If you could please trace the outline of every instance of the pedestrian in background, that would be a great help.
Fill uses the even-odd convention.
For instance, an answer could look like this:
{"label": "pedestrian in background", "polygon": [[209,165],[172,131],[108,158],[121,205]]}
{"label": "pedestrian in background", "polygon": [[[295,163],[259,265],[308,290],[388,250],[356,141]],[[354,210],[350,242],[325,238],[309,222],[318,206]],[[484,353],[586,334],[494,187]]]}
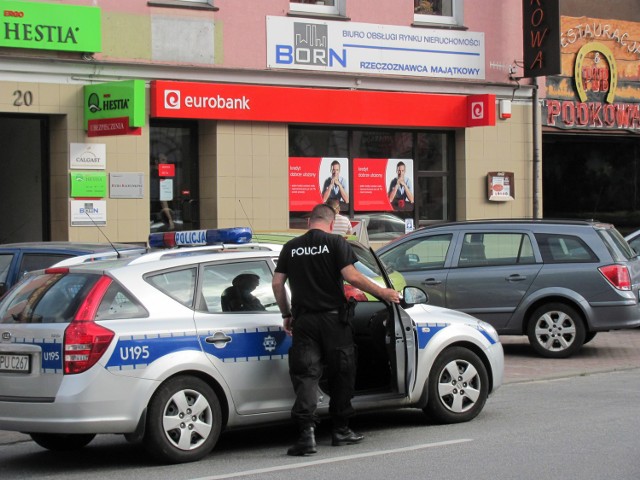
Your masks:
{"label": "pedestrian in background", "polygon": [[[297,456],[316,453],[315,427],[317,422],[316,410],[318,399],[318,384],[326,365],[330,399],[329,411],[332,422],[332,445],[339,446],[361,442],[364,437],[349,428],[348,421],[354,412],[351,402],[355,389],[356,355],[350,313],[344,291],[344,281],[385,301],[399,303],[399,294],[395,290],[378,286],[355,268],[356,256],[348,242],[343,237],[331,234],[336,212],[326,204],[319,204],[312,210],[309,222],[309,229],[306,233],[287,242],[280,253],[272,285],[276,300],[282,313],[284,330],[292,336],[292,345],[289,351],[289,371],[296,397],[291,414],[300,431],[299,440],[286,452],[290,455]],[[291,293],[291,307],[286,293],[285,284],[288,279]]]}
{"label": "pedestrian in background", "polygon": [[353,231],[351,223],[348,218],[340,214],[340,203],[337,199],[332,199],[326,202],[334,211],[335,215],[334,224],[332,229],[332,233],[344,236],[347,235],[352,235]]}

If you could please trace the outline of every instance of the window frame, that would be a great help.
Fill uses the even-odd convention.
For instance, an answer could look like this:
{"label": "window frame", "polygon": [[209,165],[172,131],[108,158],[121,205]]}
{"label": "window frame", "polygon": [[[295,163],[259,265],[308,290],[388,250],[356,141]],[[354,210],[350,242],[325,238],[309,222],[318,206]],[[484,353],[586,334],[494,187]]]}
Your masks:
{"label": "window frame", "polygon": [[417,14],[414,13],[414,24],[421,25],[419,24],[432,25],[455,26],[463,26],[464,20],[464,7],[463,0],[451,0],[452,14],[451,16],[439,15]]}
{"label": "window frame", "polygon": [[331,6],[323,5],[300,3],[290,1],[289,9],[291,13],[304,14],[337,15],[344,16],[346,12],[346,0],[334,0],[335,5]]}

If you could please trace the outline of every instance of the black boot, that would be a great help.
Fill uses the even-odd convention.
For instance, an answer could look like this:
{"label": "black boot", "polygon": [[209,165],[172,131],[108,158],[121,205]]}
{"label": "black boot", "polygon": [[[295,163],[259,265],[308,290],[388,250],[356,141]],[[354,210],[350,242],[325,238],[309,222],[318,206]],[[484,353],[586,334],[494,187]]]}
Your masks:
{"label": "black boot", "polygon": [[333,430],[332,435],[332,446],[341,446],[351,444],[355,444],[360,442],[364,439],[364,435],[356,433],[348,427],[341,427]]}
{"label": "black boot", "polygon": [[298,439],[294,445],[288,449],[287,454],[293,456],[299,456],[315,454],[317,452],[316,445],[315,436],[313,427],[307,427],[302,430]]}

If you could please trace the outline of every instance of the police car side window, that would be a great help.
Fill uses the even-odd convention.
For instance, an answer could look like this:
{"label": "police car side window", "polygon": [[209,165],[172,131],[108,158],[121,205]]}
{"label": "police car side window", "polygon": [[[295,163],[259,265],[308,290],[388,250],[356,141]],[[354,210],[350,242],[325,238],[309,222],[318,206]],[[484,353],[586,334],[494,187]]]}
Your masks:
{"label": "police car side window", "polygon": [[203,272],[202,281],[202,295],[206,311],[210,313],[253,312],[274,312],[279,311],[271,288],[272,274],[266,261],[249,261],[206,265]]}
{"label": "police car side window", "polygon": [[96,320],[106,320],[132,318],[148,317],[149,315],[145,308],[128,292],[123,289],[119,284],[113,283],[109,288],[103,298],[96,314]]}
{"label": "police car side window", "polygon": [[196,268],[190,268],[165,272],[145,278],[150,284],[175,300],[189,308],[193,308],[195,294]]}

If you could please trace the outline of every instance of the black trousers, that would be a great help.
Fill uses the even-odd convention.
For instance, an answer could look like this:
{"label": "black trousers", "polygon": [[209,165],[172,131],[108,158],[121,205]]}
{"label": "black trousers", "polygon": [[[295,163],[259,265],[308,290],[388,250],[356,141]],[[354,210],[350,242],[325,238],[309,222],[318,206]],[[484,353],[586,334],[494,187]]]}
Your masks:
{"label": "black trousers", "polygon": [[316,410],[318,399],[318,384],[326,368],[329,386],[330,403],[329,408],[334,429],[348,426],[348,419],[354,412],[351,402],[354,392],[356,369],[356,356],[352,326],[337,313],[322,312],[320,313],[303,313],[294,317],[292,345],[289,351],[289,363],[290,375],[296,397],[292,410],[292,418],[300,428],[315,426],[317,421]]}

